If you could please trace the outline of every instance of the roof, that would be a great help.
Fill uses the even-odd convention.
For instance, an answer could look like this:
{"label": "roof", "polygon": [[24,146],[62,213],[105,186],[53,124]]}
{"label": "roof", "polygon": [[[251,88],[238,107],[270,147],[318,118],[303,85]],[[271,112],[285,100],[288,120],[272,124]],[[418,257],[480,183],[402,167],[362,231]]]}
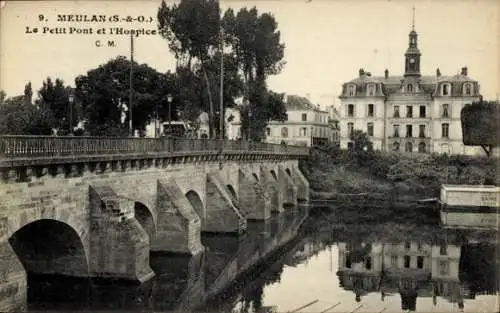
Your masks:
{"label": "roof", "polygon": [[286,100],[286,106],[287,110],[290,109],[303,110],[314,109],[314,106],[307,98],[295,95],[287,95]]}

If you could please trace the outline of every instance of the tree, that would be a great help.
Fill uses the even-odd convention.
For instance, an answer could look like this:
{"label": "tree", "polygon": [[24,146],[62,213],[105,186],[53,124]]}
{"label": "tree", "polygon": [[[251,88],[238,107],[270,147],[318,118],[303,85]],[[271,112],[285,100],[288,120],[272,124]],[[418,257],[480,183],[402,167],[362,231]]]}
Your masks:
{"label": "tree", "polygon": [[[284,65],[284,44],[280,43],[280,33],[277,29],[277,23],[271,13],[258,14],[256,7],[250,9],[242,8],[236,15],[232,9],[226,11],[222,20],[225,36],[225,40],[232,49],[238,64],[238,68],[242,71],[245,87],[244,100],[249,102],[249,107],[241,115],[243,129],[248,128],[247,132],[251,138],[261,139],[264,128],[269,120],[276,118],[283,119],[286,111],[282,100],[277,102],[278,97],[267,90],[266,83],[267,76],[279,74]],[[277,108],[271,108],[270,105],[277,105]]]}
{"label": "tree", "polygon": [[[214,107],[211,86],[206,67],[209,60],[210,53],[218,48],[220,24],[220,12],[218,0],[181,0],[179,4],[175,4],[169,8],[163,0],[157,14],[159,32],[169,43],[169,48],[175,55],[177,59],[183,58],[187,60],[187,67],[191,70],[192,60],[198,61],[206,84],[206,90],[208,98],[210,115],[210,120],[213,120]],[[211,129],[211,137],[214,133]]]}
{"label": "tree", "polygon": [[7,98],[0,106],[0,134],[19,135],[48,135],[52,134],[52,128],[54,123],[54,119],[51,112],[43,108],[39,108],[33,105],[26,105],[25,95]]}
{"label": "tree", "polygon": [[355,130],[350,134],[350,139],[353,143],[353,151],[357,152],[361,152],[369,150],[371,150],[372,146],[372,142],[369,139],[368,135],[364,132],[361,130]]}
{"label": "tree", "polygon": [[5,91],[1,90],[0,91],[0,105],[4,103],[6,99],[7,95],[6,95]]}
{"label": "tree", "polygon": [[[129,74],[131,63],[125,57],[119,56],[96,68],[88,71],[86,75],[80,75],[75,80],[75,97],[82,106],[85,115],[87,131],[95,135],[106,135],[108,131],[113,135],[126,136],[130,114]],[[167,104],[166,95],[174,91],[171,82],[171,75],[162,74],[145,64],[138,64],[133,62],[133,91],[132,114],[133,129],[144,130],[146,125],[157,115],[164,114],[164,108]],[[127,116],[122,124],[122,114]]]}
{"label": "tree", "polygon": [[479,101],[466,105],[461,111],[462,134],[464,145],[480,145],[489,157],[494,146],[499,146],[500,122],[500,107],[498,101],[485,101],[481,98]]}
{"label": "tree", "polygon": [[[55,84],[49,76],[43,83],[41,88],[38,92],[39,98],[37,104],[46,110],[50,110],[55,119],[54,129],[68,131],[70,124],[69,117],[69,105],[70,107],[68,90],[61,79],[57,78],[56,77]],[[72,125],[75,125],[76,121],[76,116],[75,114]]]}
{"label": "tree", "polygon": [[25,102],[27,104],[32,104],[32,99],[33,93],[32,89],[31,82],[28,82],[25,86],[24,92]]}

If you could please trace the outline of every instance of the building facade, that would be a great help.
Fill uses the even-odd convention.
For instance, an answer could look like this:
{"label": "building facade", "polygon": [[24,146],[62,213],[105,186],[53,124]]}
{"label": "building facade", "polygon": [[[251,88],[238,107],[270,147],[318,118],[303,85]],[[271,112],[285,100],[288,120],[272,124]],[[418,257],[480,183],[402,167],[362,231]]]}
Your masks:
{"label": "building facade", "polygon": [[[338,130],[331,116],[331,112],[321,109],[310,102],[307,98],[294,95],[288,95],[284,98],[287,111],[287,120],[283,121],[269,121],[266,130],[266,137],[265,142],[279,144],[286,143],[284,144],[305,146],[329,144],[334,142],[335,134]],[[242,138],[241,127],[241,121],[237,112],[233,112],[234,119],[230,123],[228,134],[228,139],[235,139]]]}
{"label": "building facade", "polygon": [[438,67],[434,75],[421,75],[420,69],[421,59],[421,54],[418,48],[418,34],[413,28],[409,34],[408,49],[404,55],[405,71],[403,75],[389,75],[389,70],[385,70],[384,76],[374,76],[369,72],[360,69],[357,77],[343,84],[341,94],[339,98],[341,102],[340,111],[340,142],[341,148],[347,148],[351,145],[350,134],[355,130],[361,130],[367,133],[375,150],[418,153],[478,154],[482,150],[478,147],[472,147],[464,146],[462,138],[462,129],[460,115],[462,108],[467,104],[480,99],[479,86],[478,82],[469,77],[467,67],[463,67],[458,74],[451,76],[442,76]]}

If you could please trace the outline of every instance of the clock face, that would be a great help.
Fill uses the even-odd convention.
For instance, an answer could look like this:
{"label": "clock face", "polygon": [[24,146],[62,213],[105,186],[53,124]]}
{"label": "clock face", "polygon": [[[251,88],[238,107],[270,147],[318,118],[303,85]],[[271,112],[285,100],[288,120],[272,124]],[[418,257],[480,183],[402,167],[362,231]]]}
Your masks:
{"label": "clock face", "polygon": [[415,63],[415,59],[411,58],[410,61],[410,63]]}

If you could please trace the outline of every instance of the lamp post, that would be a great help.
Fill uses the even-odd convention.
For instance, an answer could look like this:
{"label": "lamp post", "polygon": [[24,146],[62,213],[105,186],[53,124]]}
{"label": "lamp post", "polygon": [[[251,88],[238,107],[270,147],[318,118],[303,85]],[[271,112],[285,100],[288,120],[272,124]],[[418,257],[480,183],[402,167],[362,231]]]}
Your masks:
{"label": "lamp post", "polygon": [[73,117],[73,103],[74,99],[73,90],[71,89],[70,88],[68,97],[69,107],[69,134],[72,134],[73,132],[72,115]]}
{"label": "lamp post", "polygon": [[167,95],[168,109],[168,120],[169,132],[171,132],[171,105],[173,98],[171,94],[169,94]]}

